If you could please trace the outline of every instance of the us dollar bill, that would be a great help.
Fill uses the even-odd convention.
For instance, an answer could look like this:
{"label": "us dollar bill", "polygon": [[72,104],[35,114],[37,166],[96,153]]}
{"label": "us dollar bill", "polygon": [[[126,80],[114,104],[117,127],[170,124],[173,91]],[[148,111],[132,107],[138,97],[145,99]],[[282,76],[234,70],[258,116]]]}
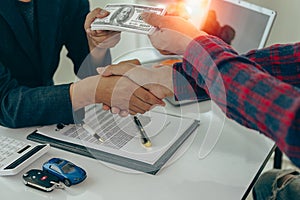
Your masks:
{"label": "us dollar bill", "polygon": [[160,15],[164,15],[166,11],[165,8],[144,5],[130,4],[108,4],[103,8],[111,13],[107,17],[103,18],[96,18],[91,25],[91,30],[102,30],[125,31],[146,34],[151,34],[156,28],[146,23],[142,20],[141,13],[146,12],[152,12]]}

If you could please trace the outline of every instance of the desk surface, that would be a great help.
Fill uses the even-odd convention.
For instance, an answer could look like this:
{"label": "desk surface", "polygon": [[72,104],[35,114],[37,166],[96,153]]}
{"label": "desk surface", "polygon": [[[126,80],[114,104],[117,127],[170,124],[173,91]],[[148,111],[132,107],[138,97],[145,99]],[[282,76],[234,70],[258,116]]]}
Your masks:
{"label": "desk surface", "polygon": [[[193,200],[206,199],[213,200],[226,199],[237,200],[246,197],[253,182],[264,166],[272,151],[274,146],[273,142],[264,136],[254,131],[247,129],[228,119],[219,111],[213,107],[215,106],[209,101],[196,104],[187,105],[180,107],[174,107],[167,105],[166,109],[169,113],[176,114],[185,113],[184,116],[200,119],[201,124],[197,131],[189,139],[171,161],[156,176],[152,175],[135,172],[125,172],[111,165],[89,158],[78,155],[53,148],[46,154],[17,175],[6,177],[0,177],[0,189],[1,199],[29,199],[27,200],[57,199],[61,200],[68,199],[76,199],[81,200],[85,199],[110,200],[124,199],[139,200],[159,200],[163,199],[172,200],[179,200],[186,199]],[[67,159],[82,167],[87,171],[88,177],[83,183],[73,186],[64,190],[55,190],[49,193],[42,192],[25,186],[22,181],[21,177],[24,172],[32,168],[36,168],[40,169],[42,164],[51,157],[59,157]],[[1,127],[0,134],[24,140],[33,129],[9,129]],[[212,138],[211,135],[216,134]]]}

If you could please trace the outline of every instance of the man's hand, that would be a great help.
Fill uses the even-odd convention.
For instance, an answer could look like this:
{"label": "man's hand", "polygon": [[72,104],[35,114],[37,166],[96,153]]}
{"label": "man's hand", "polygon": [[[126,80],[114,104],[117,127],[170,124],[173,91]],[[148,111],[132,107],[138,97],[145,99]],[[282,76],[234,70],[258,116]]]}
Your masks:
{"label": "man's hand", "polygon": [[[105,104],[103,104],[102,109],[107,111],[109,110],[114,114],[119,114],[121,116],[127,116],[129,112],[127,111],[129,110],[120,110],[120,108],[115,107],[111,107]],[[140,65],[141,64],[139,60],[137,59],[132,59],[134,60],[129,60],[120,62],[119,64],[122,63],[129,63],[137,65]],[[101,71],[100,68],[99,71]]]}
{"label": "man's hand", "polygon": [[128,78],[133,81],[137,84],[147,89],[158,98],[162,99],[168,96],[173,96],[172,68],[168,66],[163,66],[152,68],[148,68],[128,62],[123,62],[118,64],[108,66],[104,68],[97,68],[98,73],[105,77],[112,76],[123,76]]}
{"label": "man's hand", "polygon": [[163,54],[173,54],[182,55],[185,51],[189,43],[195,38],[202,35],[206,35],[206,33],[197,29],[194,25],[185,19],[181,17],[177,16],[164,16],[158,15],[154,13],[150,13],[146,12],[147,13],[142,13],[142,17],[145,22],[158,28],[153,34],[149,36],[150,39],[153,46],[157,49]]}
{"label": "man's hand", "polygon": [[89,42],[90,50],[92,50],[96,47],[105,49],[114,47],[120,40],[120,32],[112,31],[100,30],[96,30],[92,31],[91,29],[91,25],[93,21],[97,18],[103,18],[109,15],[109,12],[104,10],[100,8],[96,8],[87,15],[84,27],[86,31],[88,40]]}
{"label": "man's hand", "polygon": [[96,93],[96,102],[100,102],[111,107],[120,109],[122,111],[126,111],[133,115],[140,113],[142,114],[148,111],[155,105],[164,105],[163,101],[159,99],[152,94],[148,91],[138,85],[125,77],[119,76],[112,76],[110,77],[102,77],[100,78]]}
{"label": "man's hand", "polygon": [[114,107],[124,112],[123,115],[127,115],[129,113],[133,115],[140,113],[144,113],[150,110],[153,106],[158,105],[165,105],[164,102],[156,97],[147,90],[141,87],[132,81],[125,77],[118,76],[104,77],[98,75],[96,76],[92,76],[85,79],[79,81],[71,85],[70,89],[70,93],[72,102],[73,109],[76,110],[90,104],[97,103],[102,103],[110,107]]}

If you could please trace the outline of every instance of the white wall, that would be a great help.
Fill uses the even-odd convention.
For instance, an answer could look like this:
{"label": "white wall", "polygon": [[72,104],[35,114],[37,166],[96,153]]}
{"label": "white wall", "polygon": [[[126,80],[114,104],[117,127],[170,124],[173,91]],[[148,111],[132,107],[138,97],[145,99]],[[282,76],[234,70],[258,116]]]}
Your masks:
{"label": "white wall", "polygon": [[248,0],[248,2],[263,6],[273,10],[277,12],[277,16],[274,24],[268,41],[267,44],[282,43],[288,43],[293,42],[300,41],[300,22],[299,24],[300,14],[299,10],[300,6],[300,1],[298,0]]}
{"label": "white wall", "polygon": [[[293,42],[300,41],[300,25],[299,21],[300,17],[300,13],[298,10],[300,7],[300,0],[247,0],[248,2],[256,4],[268,8],[277,12],[277,15],[272,29],[268,40],[266,45],[277,43],[288,43]],[[122,38],[120,43],[116,47],[112,49],[112,53],[113,59],[129,51],[137,48],[147,46],[151,46],[146,36],[129,33],[122,33]],[[73,81],[76,79],[72,71],[72,64],[65,56],[66,52],[64,49],[61,54],[61,60],[59,69],[55,75],[54,79],[56,83],[63,83]],[[130,3],[137,2],[134,0],[112,0],[108,1],[96,0],[90,0],[91,5],[91,9],[98,7],[104,7],[108,3]],[[145,0],[139,0],[144,3],[148,1]]]}

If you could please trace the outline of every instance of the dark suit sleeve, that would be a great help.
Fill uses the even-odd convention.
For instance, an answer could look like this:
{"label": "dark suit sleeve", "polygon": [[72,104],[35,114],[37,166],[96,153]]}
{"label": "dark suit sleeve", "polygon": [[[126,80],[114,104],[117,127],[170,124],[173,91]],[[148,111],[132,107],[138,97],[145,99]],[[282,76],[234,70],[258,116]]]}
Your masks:
{"label": "dark suit sleeve", "polygon": [[75,16],[68,19],[66,24],[64,24],[66,35],[67,36],[65,45],[68,52],[67,56],[73,61],[74,65],[74,72],[79,78],[83,78],[89,76],[97,74],[96,67],[102,66],[106,66],[111,63],[111,55],[109,50],[107,50],[106,55],[103,60],[97,63],[92,58],[87,52],[89,52],[89,48],[85,30],[84,29],[84,24],[86,16],[89,12],[89,5],[88,1],[84,0],[80,0],[77,8],[77,12],[70,16]]}
{"label": "dark suit sleeve", "polygon": [[1,108],[0,117],[0,124],[4,126],[14,128],[30,126],[52,124],[60,122],[68,124],[73,122],[73,116],[72,107],[69,94],[69,85],[41,87],[32,88],[18,85],[18,83],[15,79],[11,78],[10,72],[0,62],[0,104]]}
{"label": "dark suit sleeve", "polygon": [[[43,65],[41,68],[44,74],[33,71],[26,57],[19,57],[23,55],[20,48],[10,54],[7,49],[15,44],[9,44],[6,41],[12,42],[12,33],[7,36],[10,40],[3,39],[0,48],[8,54],[7,56],[0,56],[0,125],[13,128],[62,123],[68,124],[74,122],[72,106],[69,92],[70,84],[59,85],[55,86],[48,84],[48,76],[53,76],[50,71],[55,70],[56,66]],[[84,29],[85,16],[89,11],[89,7],[88,0],[75,0],[73,1],[58,1],[61,11],[60,16],[62,16],[59,27],[59,31],[56,37],[55,56],[51,58],[55,64],[59,53],[62,45],[66,46],[68,50],[68,55],[74,64],[75,71],[78,71],[81,64],[87,55],[89,51]],[[1,25],[7,28],[6,23],[2,23]],[[23,61],[12,62],[14,59]],[[1,21],[4,22],[6,21],[0,16]],[[5,30],[10,31],[10,29]],[[5,47],[7,43],[7,48]]]}
{"label": "dark suit sleeve", "polygon": [[[67,56],[71,59],[74,65],[74,72],[82,71],[80,78],[82,78],[96,73],[95,66],[111,64],[110,51],[108,51],[105,59],[100,63],[95,63],[88,57],[89,49],[84,26],[84,22],[89,10],[89,1],[85,0],[61,1],[57,0],[49,3],[49,5],[59,7],[59,25],[57,34],[55,37],[54,53],[50,59],[51,63],[43,63],[35,68],[42,70],[36,70],[21,49],[14,46],[20,45],[14,40],[13,33],[8,27],[5,19],[0,14],[0,27],[4,27],[1,32],[0,49],[2,54],[0,56],[0,125],[15,128],[22,127],[46,125],[58,123],[66,123],[64,124],[74,123],[74,120],[80,120],[77,114],[74,119],[70,96],[69,92],[70,84],[57,85],[55,86],[51,85],[51,78],[57,67],[60,51],[64,44],[68,52]],[[87,67],[81,71],[81,66]],[[15,49],[8,49],[13,46]],[[46,51],[46,48],[39,51]]]}

